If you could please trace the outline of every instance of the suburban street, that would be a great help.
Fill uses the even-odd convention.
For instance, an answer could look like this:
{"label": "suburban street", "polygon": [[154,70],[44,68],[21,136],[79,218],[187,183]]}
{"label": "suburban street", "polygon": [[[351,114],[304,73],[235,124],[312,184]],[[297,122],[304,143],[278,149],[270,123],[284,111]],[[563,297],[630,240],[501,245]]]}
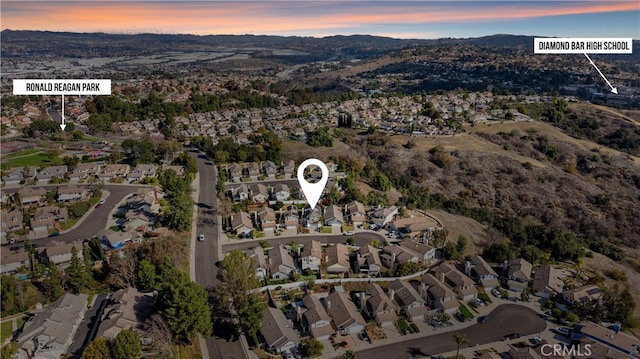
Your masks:
{"label": "suburban street", "polygon": [[[196,235],[204,234],[205,238],[203,242],[196,241],[195,260],[196,282],[212,294],[218,282],[216,264],[219,260],[219,225],[217,213],[217,196],[216,189],[217,171],[215,166],[207,159],[198,151],[194,149],[190,153],[196,159],[199,170],[199,183],[198,218]],[[238,338],[229,337],[224,329],[228,328],[223,318],[214,318],[214,335],[206,339],[208,357],[217,359],[230,358],[248,358]]]}
{"label": "suburban street", "polygon": [[540,333],[546,330],[546,322],[532,309],[521,305],[513,304],[502,304],[489,314],[489,320],[485,323],[478,323],[466,328],[451,332],[451,331],[377,347],[357,352],[357,357],[366,359],[389,358],[417,358],[428,357],[454,351],[456,350],[456,344],[452,337],[454,333],[464,334],[470,346],[503,341],[505,335],[512,333],[518,333],[523,336]]}
{"label": "suburban street", "polygon": [[[69,243],[79,240],[89,239],[105,228],[111,210],[123,199],[132,193],[135,193],[139,188],[146,188],[142,186],[126,185],[115,185],[105,184],[104,189],[110,193],[103,205],[98,208],[90,209],[83,221],[74,229],[55,237],[50,237],[31,240],[31,244],[37,244],[42,247],[46,247],[53,241],[61,241]],[[18,188],[14,189],[2,189],[9,193],[17,192]],[[55,186],[43,186],[53,188]]]}

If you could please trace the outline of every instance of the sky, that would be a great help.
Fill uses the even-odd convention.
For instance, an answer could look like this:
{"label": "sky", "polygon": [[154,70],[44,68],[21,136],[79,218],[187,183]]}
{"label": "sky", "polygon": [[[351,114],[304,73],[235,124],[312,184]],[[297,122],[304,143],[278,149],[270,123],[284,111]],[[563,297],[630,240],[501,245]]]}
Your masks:
{"label": "sky", "polygon": [[546,0],[528,1],[368,1],[360,0],[338,1],[148,1],[13,1],[1,0],[0,5],[0,25],[2,29],[84,32],[101,32],[125,34],[141,33],[190,34],[204,35],[217,34],[243,34],[323,37],[333,35],[366,34],[399,38],[411,38],[430,39],[448,37],[461,38],[503,34],[567,37],[622,37],[640,39],[640,1],[591,1],[587,0],[559,1]]}

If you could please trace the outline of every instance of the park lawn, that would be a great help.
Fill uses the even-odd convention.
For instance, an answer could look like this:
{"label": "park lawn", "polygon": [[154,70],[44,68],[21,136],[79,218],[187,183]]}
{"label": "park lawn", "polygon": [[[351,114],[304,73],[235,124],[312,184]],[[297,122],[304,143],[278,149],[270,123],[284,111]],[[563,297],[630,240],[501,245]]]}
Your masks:
{"label": "park lawn", "polygon": [[32,155],[43,151],[43,149],[41,148],[34,148],[30,149],[24,150],[21,151],[9,154],[6,155],[5,158],[8,159],[19,157]]}
{"label": "park lawn", "polygon": [[461,303],[459,307],[459,309],[460,313],[466,317],[468,319],[473,319],[474,317],[474,316],[465,305]]}
{"label": "park lawn", "polygon": [[33,154],[22,157],[10,159],[5,164],[7,168],[21,167],[30,166],[34,166],[38,167],[44,165],[51,165],[55,159],[50,158],[46,153],[42,152],[38,152]]}
{"label": "park lawn", "polygon": [[322,227],[321,229],[321,233],[330,234],[332,233],[332,227]]}
{"label": "park lawn", "polygon": [[403,335],[406,335],[407,333],[408,326],[406,321],[404,319],[400,318],[397,321],[397,323],[398,327]]}
{"label": "park lawn", "polygon": [[12,321],[7,321],[0,324],[0,341],[3,342],[12,335],[13,331]]}

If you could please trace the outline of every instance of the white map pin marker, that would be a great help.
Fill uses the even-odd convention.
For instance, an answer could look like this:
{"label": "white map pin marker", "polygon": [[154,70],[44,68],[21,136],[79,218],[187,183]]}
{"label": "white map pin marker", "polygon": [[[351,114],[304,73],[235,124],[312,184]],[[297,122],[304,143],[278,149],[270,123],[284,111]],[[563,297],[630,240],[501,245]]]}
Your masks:
{"label": "white map pin marker", "polygon": [[[321,161],[317,159],[307,159],[298,167],[297,176],[299,184],[312,210],[314,209],[317,203],[320,198],[328,180],[329,172],[327,166]],[[322,170],[322,178],[316,183],[310,183],[305,180],[304,175],[304,169],[311,165],[316,165]]]}

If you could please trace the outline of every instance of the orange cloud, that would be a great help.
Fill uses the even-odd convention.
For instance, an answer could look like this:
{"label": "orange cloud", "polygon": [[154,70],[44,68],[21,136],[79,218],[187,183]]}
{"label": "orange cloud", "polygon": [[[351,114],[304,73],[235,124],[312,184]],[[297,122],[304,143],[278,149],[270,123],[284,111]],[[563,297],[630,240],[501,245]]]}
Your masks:
{"label": "orange cloud", "polygon": [[140,2],[36,2],[2,1],[2,24],[4,28],[61,31],[151,32],[170,33],[219,34],[236,34],[251,33],[262,34],[303,33],[326,34],[334,30],[355,29],[367,26],[402,24],[426,24],[468,22],[484,22],[553,16],[625,11],[640,11],[640,3],[636,2],[514,2],[454,2],[446,3],[406,2],[402,3],[350,2],[323,3],[317,2]]}

